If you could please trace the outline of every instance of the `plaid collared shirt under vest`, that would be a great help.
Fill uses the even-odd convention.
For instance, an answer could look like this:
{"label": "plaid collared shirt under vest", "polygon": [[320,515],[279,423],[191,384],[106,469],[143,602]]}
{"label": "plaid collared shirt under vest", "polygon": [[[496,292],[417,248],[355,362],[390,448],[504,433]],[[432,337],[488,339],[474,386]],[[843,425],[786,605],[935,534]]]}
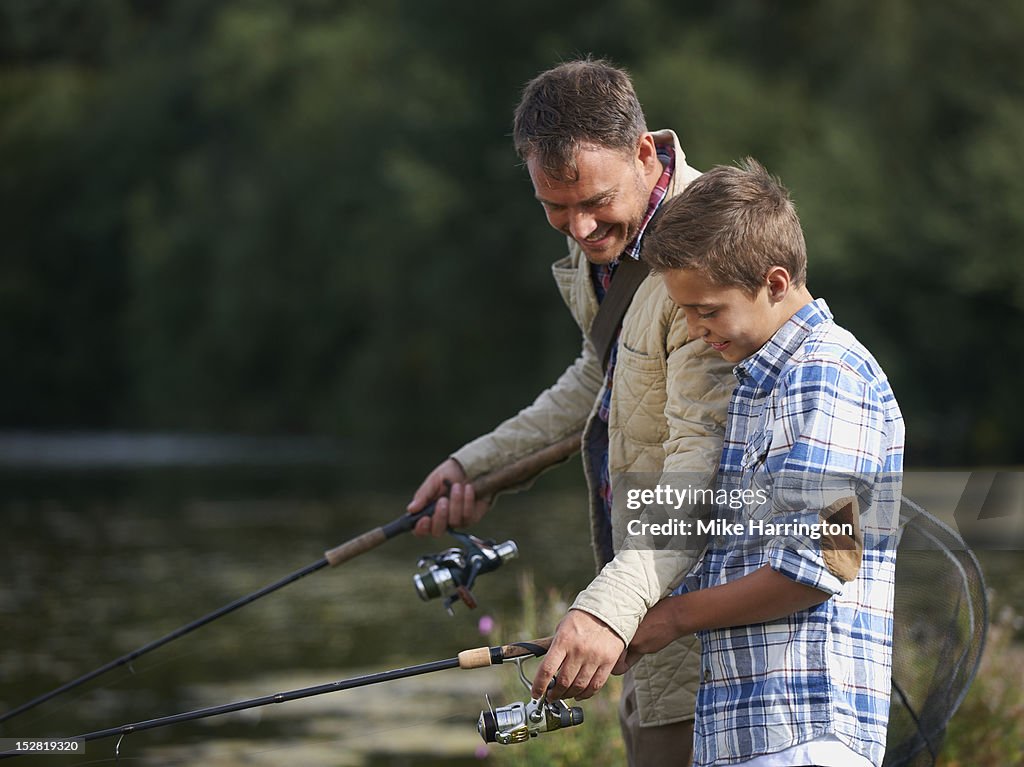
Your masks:
{"label": "plaid collared shirt under vest", "polygon": [[[896,525],[900,500],[904,438],[903,420],[887,378],[871,354],[849,333],[835,324],[825,301],[816,300],[800,309],[760,350],[734,368],[738,383],[730,403],[719,476],[719,489],[762,491],[769,500],[739,513],[720,507],[712,513],[740,521],[748,534],[713,537],[697,577],[702,588],[733,581],[766,565],[797,581],[833,595],[820,605],[768,623],[702,632],[702,681],[697,703],[695,766],[734,764],[831,734],[878,766],[883,758],[889,707]],[[819,523],[819,512],[835,498],[857,496],[863,550],[857,575],[845,583],[823,558],[821,540],[795,534],[797,523]]]}
{"label": "plaid collared shirt under vest", "polygon": [[[657,147],[658,157],[663,166],[663,171],[650,196],[648,205],[637,234],[625,248],[620,258],[608,264],[591,264],[591,277],[598,303],[602,302],[610,286],[614,270],[622,256],[639,260],[643,236],[649,223],[665,198],[673,174],[675,161],[674,147],[670,144]],[[605,374],[605,384],[597,416],[603,427],[592,432],[588,449],[592,463],[596,468],[598,483],[597,493],[601,501],[605,518],[610,520],[612,504],[612,485],[610,477],[608,449],[608,434],[607,427],[609,418],[613,377],[617,359],[617,341],[611,345],[608,364]],[[611,551],[611,540],[603,542],[605,548]]]}

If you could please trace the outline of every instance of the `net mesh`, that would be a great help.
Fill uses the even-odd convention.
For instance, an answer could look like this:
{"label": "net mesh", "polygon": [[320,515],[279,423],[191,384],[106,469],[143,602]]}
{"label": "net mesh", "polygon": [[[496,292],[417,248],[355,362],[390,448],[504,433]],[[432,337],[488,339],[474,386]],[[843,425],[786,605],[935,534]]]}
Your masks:
{"label": "net mesh", "polygon": [[988,613],[984,580],[979,564],[959,534],[905,497],[901,509],[901,539],[897,550],[892,671],[892,694],[884,767],[931,767],[935,764],[949,720],[959,706],[978,668],[988,624]]}

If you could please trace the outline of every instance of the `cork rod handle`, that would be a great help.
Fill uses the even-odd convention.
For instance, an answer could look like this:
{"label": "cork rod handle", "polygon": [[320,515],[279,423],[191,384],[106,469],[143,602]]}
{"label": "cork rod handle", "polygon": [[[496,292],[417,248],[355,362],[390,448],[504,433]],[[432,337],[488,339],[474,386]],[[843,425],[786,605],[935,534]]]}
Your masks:
{"label": "cork rod handle", "polygon": [[546,653],[550,646],[553,637],[551,636],[526,642],[515,643],[494,647],[484,647],[465,650],[458,654],[459,667],[465,669],[481,668],[500,664],[504,661],[522,657],[538,657]]}

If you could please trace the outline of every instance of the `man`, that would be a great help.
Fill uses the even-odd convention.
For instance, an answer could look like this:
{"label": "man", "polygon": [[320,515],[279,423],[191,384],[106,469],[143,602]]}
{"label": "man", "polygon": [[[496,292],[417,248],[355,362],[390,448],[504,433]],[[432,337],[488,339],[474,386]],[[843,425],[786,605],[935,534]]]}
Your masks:
{"label": "man", "polygon": [[[672,589],[693,563],[695,551],[654,551],[626,547],[628,515],[621,498],[612,497],[612,480],[626,473],[686,475],[708,483],[719,458],[727,402],[733,385],[730,369],[707,345],[690,341],[682,312],[671,301],[660,278],[642,273],[620,321],[609,309],[623,297],[615,275],[635,274],[645,227],[663,200],[677,194],[700,173],[689,166],[673,131],[649,132],[628,74],[600,60],[567,62],[539,75],[526,86],[514,118],[514,146],[528,170],[536,196],[552,226],[568,237],[569,255],[552,266],[562,297],[583,333],[583,352],[555,383],[518,414],[456,452],[427,476],[408,507],[413,513],[443,495],[432,518],[419,521],[416,533],[440,535],[448,528],[474,524],[487,510],[490,499],[476,498],[471,480],[583,430],[584,468],[590,490],[592,537],[600,575],[578,598],[560,625],[537,679],[557,677],[549,696],[591,697],[603,685],[647,609]],[[699,656],[696,640],[688,637],[640,661],[627,675],[619,714],[631,766],[689,764]],[[606,356],[597,349],[591,331],[611,316],[614,332]],[[605,296],[611,296],[606,313],[598,315]]]}

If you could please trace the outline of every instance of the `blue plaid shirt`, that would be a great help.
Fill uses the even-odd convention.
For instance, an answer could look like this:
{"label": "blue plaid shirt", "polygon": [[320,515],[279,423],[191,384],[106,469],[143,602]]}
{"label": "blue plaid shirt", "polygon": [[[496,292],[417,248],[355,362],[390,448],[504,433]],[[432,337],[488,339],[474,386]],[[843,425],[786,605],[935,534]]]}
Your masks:
{"label": "blue plaid shirt", "polygon": [[[883,760],[889,706],[895,537],[901,487],[904,428],[900,411],[886,377],[869,352],[849,333],[836,325],[824,300],[803,306],[760,350],[734,368],[738,383],[730,404],[719,474],[720,489],[762,491],[757,502],[736,512],[722,507],[714,513],[743,523],[745,534],[714,537],[696,577],[702,589],[732,581],[767,565],[786,576],[833,595],[822,604],[773,622],[702,632],[702,678],[697,705],[695,766],[735,764],[831,734],[878,766]],[[850,546],[861,565],[852,580],[844,580],[823,553],[824,539],[768,531],[782,528],[746,524],[757,519],[772,525],[820,522],[819,512],[835,499],[857,496],[862,547]]]}

